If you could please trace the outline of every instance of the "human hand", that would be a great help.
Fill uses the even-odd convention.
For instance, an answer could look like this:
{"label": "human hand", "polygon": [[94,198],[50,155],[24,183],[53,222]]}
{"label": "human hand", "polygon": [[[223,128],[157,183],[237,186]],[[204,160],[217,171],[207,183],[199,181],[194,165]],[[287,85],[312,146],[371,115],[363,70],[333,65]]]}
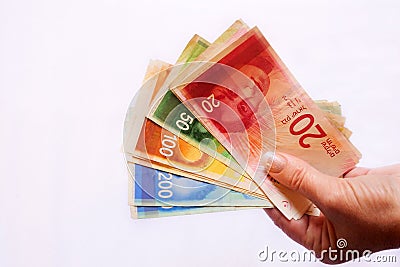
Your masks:
{"label": "human hand", "polygon": [[[335,249],[337,240],[343,237],[347,242],[346,250],[358,250],[361,257],[363,251],[368,250],[374,252],[382,250],[400,247],[400,164],[375,169],[361,168],[355,168],[346,174],[343,179],[326,175],[320,172],[305,162],[291,155],[280,153],[275,155],[269,174],[283,185],[302,194],[309,199],[321,210],[322,214],[318,217],[305,215],[299,220],[288,220],[275,208],[265,210],[277,226],[291,238],[308,249],[314,250],[317,256],[321,258],[321,252],[330,248]],[[338,263],[341,261],[333,261],[323,256],[322,261],[326,263]]]}

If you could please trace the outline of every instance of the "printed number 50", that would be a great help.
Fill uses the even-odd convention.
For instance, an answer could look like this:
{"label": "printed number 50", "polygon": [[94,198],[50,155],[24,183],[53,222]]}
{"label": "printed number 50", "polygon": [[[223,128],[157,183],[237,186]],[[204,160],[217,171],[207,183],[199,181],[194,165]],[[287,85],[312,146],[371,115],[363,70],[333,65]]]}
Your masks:
{"label": "printed number 50", "polygon": [[[289,129],[291,134],[294,135],[301,135],[299,142],[300,146],[304,148],[309,148],[310,144],[304,142],[306,138],[321,138],[327,136],[325,132],[319,124],[317,124],[314,126],[318,132],[319,133],[311,133],[303,134],[306,132],[313,126],[315,120],[313,115],[309,114],[303,114],[296,119],[292,122]],[[296,130],[295,128],[297,124],[306,119],[308,119],[308,123],[302,128]]]}

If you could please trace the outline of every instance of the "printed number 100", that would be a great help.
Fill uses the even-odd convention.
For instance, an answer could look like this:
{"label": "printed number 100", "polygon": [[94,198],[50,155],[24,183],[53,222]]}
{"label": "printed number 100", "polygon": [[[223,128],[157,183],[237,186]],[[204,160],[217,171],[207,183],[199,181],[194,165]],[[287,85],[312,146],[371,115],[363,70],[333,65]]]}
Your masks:
{"label": "printed number 100", "polygon": [[172,137],[164,134],[163,138],[161,142],[162,146],[159,150],[160,154],[166,157],[170,157],[173,156],[173,150],[176,146],[177,137],[174,134]]}

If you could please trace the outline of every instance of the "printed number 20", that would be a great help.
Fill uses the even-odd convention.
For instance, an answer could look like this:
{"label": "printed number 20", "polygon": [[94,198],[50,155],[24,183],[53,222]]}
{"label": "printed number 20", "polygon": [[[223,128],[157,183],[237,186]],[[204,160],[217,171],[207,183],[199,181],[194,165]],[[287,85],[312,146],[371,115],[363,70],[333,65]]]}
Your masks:
{"label": "printed number 20", "polygon": [[[318,133],[311,133],[303,134],[306,132],[313,126],[315,120],[313,115],[309,114],[302,114],[304,115],[300,116],[295,120],[294,120],[290,126],[290,133],[293,135],[301,135],[299,142],[300,146],[304,148],[309,148],[310,144],[304,142],[306,138],[321,138],[327,136],[325,132],[319,124],[316,124],[314,127],[317,129]],[[301,129],[296,130],[295,127],[298,123],[304,120],[304,119],[308,119],[309,120],[307,125],[306,125]]]}
{"label": "printed number 20", "polygon": [[220,106],[220,102],[219,101],[215,99],[214,94],[211,94],[207,99],[202,101],[202,106],[205,111],[209,113],[210,113],[214,110],[214,106],[216,108]]}

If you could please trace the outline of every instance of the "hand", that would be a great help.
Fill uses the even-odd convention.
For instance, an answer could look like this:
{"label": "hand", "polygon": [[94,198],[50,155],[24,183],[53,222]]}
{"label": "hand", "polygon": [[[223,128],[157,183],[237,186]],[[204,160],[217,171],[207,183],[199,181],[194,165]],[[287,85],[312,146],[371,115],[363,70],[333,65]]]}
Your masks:
{"label": "hand", "polygon": [[[333,249],[337,248],[336,243],[338,239],[343,238],[347,241],[346,250],[358,250],[360,257],[365,249],[374,252],[382,250],[400,247],[400,164],[375,169],[361,168],[356,168],[347,173],[343,179],[326,175],[318,171],[305,162],[293,156],[281,153],[275,155],[269,174],[283,185],[302,194],[309,199],[321,210],[322,214],[318,217],[305,215],[299,220],[288,220],[275,208],[265,210],[278,227],[291,238],[308,249],[314,250],[317,256],[321,257],[321,251],[326,250],[330,247]],[[326,257],[321,260],[326,263],[338,263],[338,261],[332,261]]]}

